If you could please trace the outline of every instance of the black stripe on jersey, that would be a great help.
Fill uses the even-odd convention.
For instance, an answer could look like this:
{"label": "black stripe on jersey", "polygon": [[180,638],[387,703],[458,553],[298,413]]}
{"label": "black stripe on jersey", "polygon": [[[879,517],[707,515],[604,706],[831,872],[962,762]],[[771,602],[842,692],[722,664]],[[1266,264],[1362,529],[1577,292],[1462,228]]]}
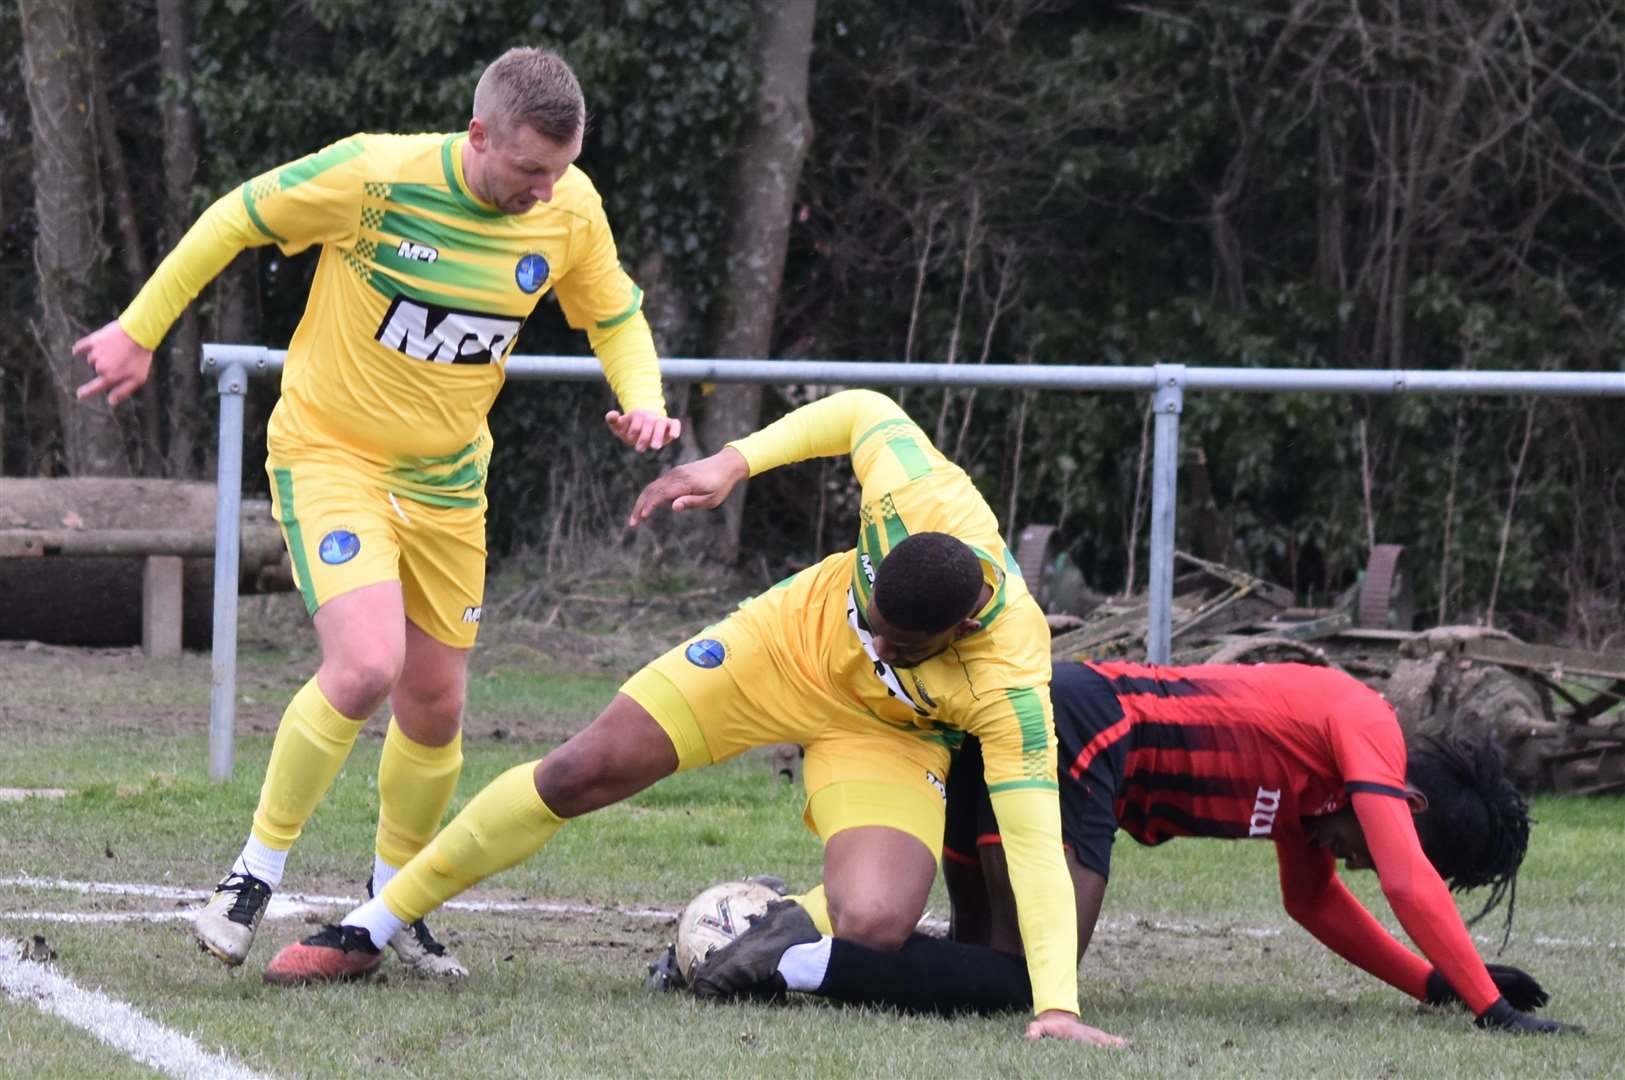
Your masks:
{"label": "black stripe on jersey", "polygon": [[1141,720],[1132,726],[1132,745],[1133,749],[1204,751],[1211,751],[1233,748],[1234,738],[1222,738],[1218,728],[1212,725],[1187,723],[1169,723]]}
{"label": "black stripe on jersey", "polygon": [[1133,771],[1128,779],[1130,788],[1151,791],[1174,791],[1189,795],[1247,797],[1250,802],[1257,785],[1250,779],[1230,777],[1198,776],[1187,773],[1153,772]]}
{"label": "black stripe on jersey", "polygon": [[[1154,802],[1148,808],[1132,804],[1125,806],[1118,825],[1143,842],[1156,843],[1175,835],[1186,835],[1232,839],[1249,836],[1249,824],[1198,817],[1183,808],[1164,802]],[[1165,821],[1171,828],[1158,827]]]}
{"label": "black stripe on jersey", "polygon": [[1177,697],[1202,696],[1212,692],[1199,681],[1182,679],[1166,680],[1149,677],[1140,677],[1121,674],[1107,677],[1115,692],[1120,695],[1152,695],[1160,697]]}
{"label": "black stripe on jersey", "polygon": [[1407,792],[1403,789],[1371,782],[1357,781],[1353,781],[1345,783],[1344,792],[1350,795],[1357,793],[1367,793],[1383,795],[1404,799],[1408,798]]}

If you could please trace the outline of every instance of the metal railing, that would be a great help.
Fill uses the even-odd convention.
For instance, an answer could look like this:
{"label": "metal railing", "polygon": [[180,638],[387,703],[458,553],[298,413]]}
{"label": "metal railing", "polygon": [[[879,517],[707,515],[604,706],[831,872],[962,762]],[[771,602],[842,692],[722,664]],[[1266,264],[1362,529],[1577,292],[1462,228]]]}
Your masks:
{"label": "metal railing", "polygon": [[[1147,660],[1166,663],[1170,648],[1179,421],[1187,391],[1270,393],[1302,392],[1377,395],[1453,395],[1625,397],[1625,373],[1592,373],[1424,370],[1331,370],[1201,367],[1173,364],[1128,367],[1113,366],[669,359],[660,362],[665,381],[890,387],[971,387],[1066,391],[1134,391],[1154,394],[1153,466],[1149,564]],[[205,344],[202,371],[216,375],[220,401],[209,766],[212,780],[227,780],[232,772],[235,708],[237,603],[242,471],[243,401],[248,378],[281,371],[285,352],[260,346]],[[593,358],[513,356],[506,363],[507,379],[597,382],[604,376]]]}

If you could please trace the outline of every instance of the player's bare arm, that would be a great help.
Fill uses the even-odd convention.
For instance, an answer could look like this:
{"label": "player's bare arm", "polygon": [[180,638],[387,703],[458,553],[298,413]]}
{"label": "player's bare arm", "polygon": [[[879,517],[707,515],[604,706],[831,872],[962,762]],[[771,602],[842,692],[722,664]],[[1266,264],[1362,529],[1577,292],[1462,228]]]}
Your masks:
{"label": "player's bare arm", "polygon": [[625,413],[615,410],[609,411],[605,417],[606,424],[617,439],[640,453],[650,450],[659,450],[681,437],[681,420],[663,416],[650,410],[634,409]]}
{"label": "player's bare arm", "polygon": [[669,506],[675,513],[690,509],[710,509],[722,504],[737,483],[750,477],[750,466],[739,451],[730,446],[714,455],[670,470],[645,487],[636,500],[627,523],[629,527],[635,527],[648,518],[660,506]]}
{"label": "player's bare arm", "polygon": [[73,352],[87,361],[95,371],[95,378],[79,386],[76,395],[79,399],[105,393],[109,405],[116,406],[136,393],[148,378],[154,354],[130,337],[116,319],[73,343]]}

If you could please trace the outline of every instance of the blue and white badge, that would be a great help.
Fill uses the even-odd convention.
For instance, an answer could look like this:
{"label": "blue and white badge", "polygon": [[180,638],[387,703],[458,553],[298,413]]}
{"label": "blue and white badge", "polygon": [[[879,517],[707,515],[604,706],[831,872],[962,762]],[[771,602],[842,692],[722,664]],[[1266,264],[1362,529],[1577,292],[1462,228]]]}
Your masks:
{"label": "blue and white badge", "polygon": [[326,534],[319,543],[318,553],[323,562],[332,565],[337,565],[350,561],[360,552],[361,543],[358,536],[349,530],[337,529]]}
{"label": "blue and white badge", "polygon": [[686,658],[692,663],[700,668],[709,669],[717,668],[724,662],[726,654],[723,644],[715,639],[701,639],[690,644],[685,651]]}
{"label": "blue and white badge", "polygon": [[550,273],[550,267],[546,259],[540,254],[533,253],[524,255],[518,262],[515,271],[516,282],[523,292],[529,294],[537,292],[546,282]]}

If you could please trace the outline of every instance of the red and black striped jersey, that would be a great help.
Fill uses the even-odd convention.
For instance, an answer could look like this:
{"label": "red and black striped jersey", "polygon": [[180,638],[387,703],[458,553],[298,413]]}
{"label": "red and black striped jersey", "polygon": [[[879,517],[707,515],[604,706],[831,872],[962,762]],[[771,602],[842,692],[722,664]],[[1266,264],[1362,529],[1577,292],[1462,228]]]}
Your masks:
{"label": "red and black striped jersey", "polygon": [[1376,692],[1335,669],[1297,664],[1161,667],[1122,662],[1086,664],[1110,683],[1123,716],[1105,728],[1069,707],[1080,702],[1055,694],[1055,715],[1063,772],[1087,784],[1089,766],[1099,753],[1122,754],[1122,777],[1115,797],[1118,825],[1143,844],[1156,845],[1176,836],[1279,839],[1302,837],[1300,817],[1331,812],[1346,804],[1349,794],[1362,790],[1404,797],[1406,754],[1402,733],[1392,708]]}

